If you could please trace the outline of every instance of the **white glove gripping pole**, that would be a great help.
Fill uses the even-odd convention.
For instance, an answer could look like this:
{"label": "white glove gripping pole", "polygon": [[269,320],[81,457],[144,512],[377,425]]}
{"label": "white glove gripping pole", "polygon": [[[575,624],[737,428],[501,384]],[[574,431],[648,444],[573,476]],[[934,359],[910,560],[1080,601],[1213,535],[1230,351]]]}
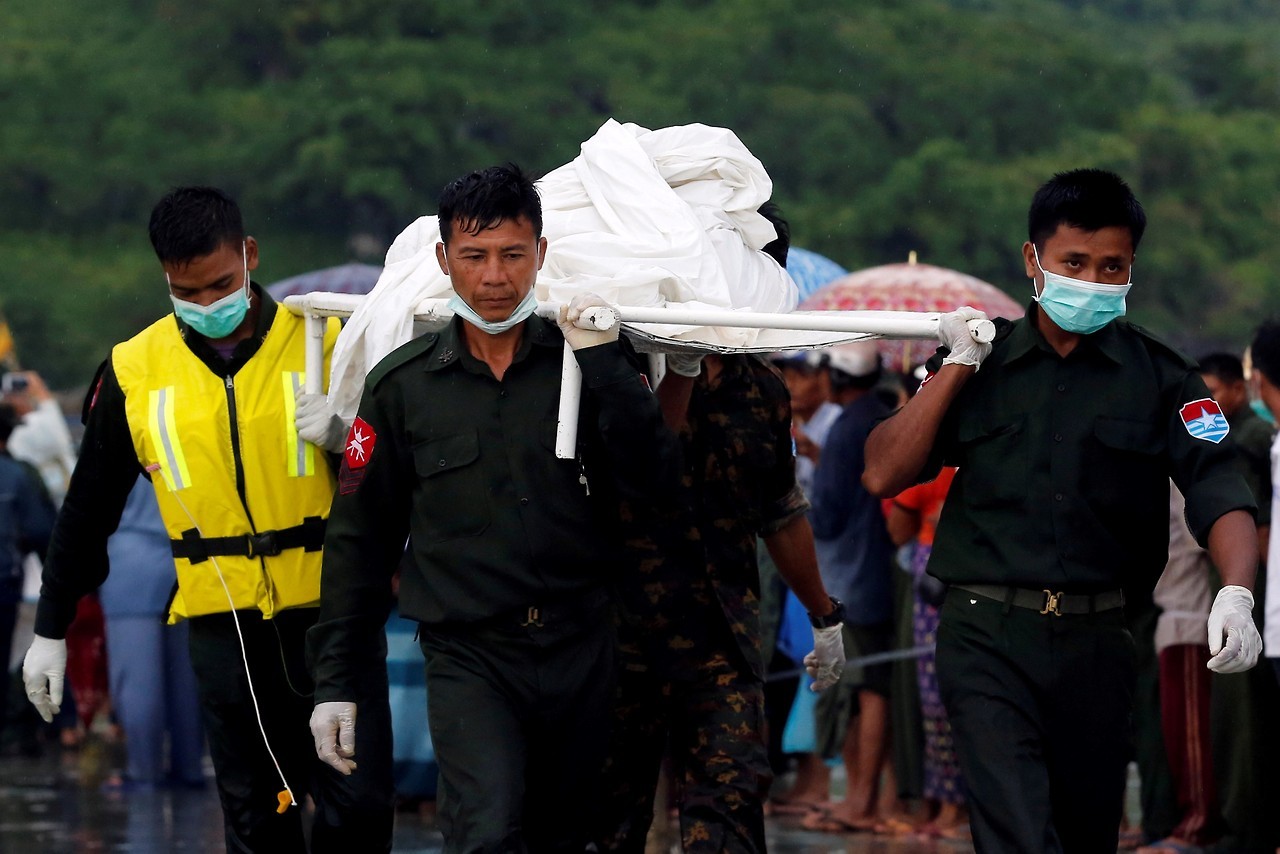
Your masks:
{"label": "white glove gripping pole", "polygon": [[[617,306],[612,308],[594,307],[585,311],[576,324],[585,328],[607,329],[615,318],[624,323],[650,323],[696,327],[705,326],[847,333],[904,339],[937,339],[940,313],[888,312],[816,312],[772,313],[710,309]],[[360,295],[312,293],[286,297],[285,304],[288,309],[308,319],[308,342],[306,357],[306,390],[318,392],[323,366],[323,316],[350,316],[364,298]],[[566,344],[562,367],[562,383],[556,451],[557,458],[572,459],[576,456],[576,433],[581,391],[581,373],[571,349]],[[438,321],[451,317],[444,299],[425,299],[416,307],[415,318]],[[975,341],[986,344],[994,339],[995,329],[991,320],[975,319],[968,322]],[[555,321],[559,304],[539,303],[537,315]]]}
{"label": "white glove gripping pole", "polygon": [[[277,758],[267,738],[249,667],[246,648],[234,601],[219,565],[216,556],[210,554],[209,559],[214,567],[227,598],[238,637],[245,669],[245,675],[259,728],[264,744],[283,785],[283,790],[278,795],[277,813],[283,813],[290,806],[297,806],[296,798],[284,775]],[[199,536],[204,536],[198,524],[182,500],[177,490],[170,493],[177,501]],[[160,469],[160,463],[154,463],[146,467],[146,471],[153,473]],[[314,318],[323,330],[324,318]],[[312,372],[308,368],[308,382]]]}

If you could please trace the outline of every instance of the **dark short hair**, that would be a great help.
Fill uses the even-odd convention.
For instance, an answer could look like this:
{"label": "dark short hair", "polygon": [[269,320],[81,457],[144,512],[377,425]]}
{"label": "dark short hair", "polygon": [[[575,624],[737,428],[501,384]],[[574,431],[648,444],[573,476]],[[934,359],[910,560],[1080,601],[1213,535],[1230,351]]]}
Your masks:
{"label": "dark short hair", "polygon": [[20,418],[15,407],[11,403],[0,402],[0,442],[7,442],[13,431],[19,422]]}
{"label": "dark short hair", "polygon": [[1199,366],[1199,373],[1212,376],[1225,383],[1243,382],[1244,378],[1243,364],[1241,359],[1233,354],[1224,352],[1214,352],[1203,356],[1198,360]]}
{"label": "dark short hair", "polygon": [[758,213],[774,225],[777,237],[762,247],[761,251],[771,256],[784,269],[787,265],[787,261],[791,239],[788,221],[782,216],[780,207],[772,201],[767,201],[758,208]]}
{"label": "dark short hair", "polygon": [[1280,385],[1280,320],[1270,318],[1261,324],[1255,333],[1250,349],[1252,364],[1258,370],[1274,385]]}
{"label": "dark short hair", "polygon": [[1130,231],[1135,252],[1145,230],[1146,222],[1145,212],[1129,187],[1117,174],[1106,170],[1086,168],[1056,174],[1036,191],[1028,213],[1028,237],[1038,248],[1043,249],[1043,244],[1063,223],[1091,232],[1110,227],[1123,227]]}
{"label": "dark short hair", "polygon": [[455,222],[471,234],[477,234],[506,220],[528,219],[533,226],[535,237],[541,237],[543,224],[541,202],[532,177],[514,164],[508,163],[467,174],[449,183],[442,192],[439,202],[438,216],[442,242],[448,246]]}
{"label": "dark short hair", "polygon": [[217,188],[200,186],[174,188],[156,204],[150,216],[149,232],[152,245],[161,262],[174,263],[185,262],[211,254],[225,244],[239,244],[246,239],[240,209],[231,197]]}

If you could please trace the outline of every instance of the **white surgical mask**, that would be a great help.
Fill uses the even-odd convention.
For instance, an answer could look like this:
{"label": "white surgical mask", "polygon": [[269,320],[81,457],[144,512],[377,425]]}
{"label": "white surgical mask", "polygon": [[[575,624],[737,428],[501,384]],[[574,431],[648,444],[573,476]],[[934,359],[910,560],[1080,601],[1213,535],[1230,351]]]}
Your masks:
{"label": "white surgical mask", "polygon": [[[203,336],[215,340],[227,337],[240,325],[247,313],[250,303],[250,294],[246,246],[242,241],[242,256],[244,261],[243,286],[232,293],[217,300],[207,306],[176,298],[170,291],[170,296],[176,316]],[[171,282],[166,271],[166,282],[171,289]]]}
{"label": "white surgical mask", "polygon": [[1064,331],[1086,335],[1097,331],[1114,319],[1126,313],[1126,296],[1131,287],[1131,271],[1129,282],[1123,285],[1108,285],[1077,279],[1046,271],[1039,261],[1038,252],[1033,244],[1036,263],[1044,278],[1044,285],[1040,293],[1034,297],[1052,321]]}
{"label": "white surgical mask", "polygon": [[456,293],[448,300],[447,307],[472,325],[491,335],[502,333],[514,327],[532,315],[538,305],[534,295],[534,289],[532,287],[506,320],[498,321],[486,321]]}

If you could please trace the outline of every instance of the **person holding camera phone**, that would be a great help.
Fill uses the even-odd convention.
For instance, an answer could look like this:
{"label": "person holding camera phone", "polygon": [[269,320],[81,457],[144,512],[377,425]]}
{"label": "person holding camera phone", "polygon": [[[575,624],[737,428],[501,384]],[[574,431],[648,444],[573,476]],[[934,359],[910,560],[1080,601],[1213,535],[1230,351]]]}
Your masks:
{"label": "person holding camera phone", "polygon": [[30,464],[36,468],[55,504],[60,505],[65,495],[71,472],[74,468],[76,459],[72,440],[64,413],[39,374],[32,370],[5,373],[0,380],[0,388],[4,401],[13,407],[19,419],[9,439],[8,450],[14,458]]}

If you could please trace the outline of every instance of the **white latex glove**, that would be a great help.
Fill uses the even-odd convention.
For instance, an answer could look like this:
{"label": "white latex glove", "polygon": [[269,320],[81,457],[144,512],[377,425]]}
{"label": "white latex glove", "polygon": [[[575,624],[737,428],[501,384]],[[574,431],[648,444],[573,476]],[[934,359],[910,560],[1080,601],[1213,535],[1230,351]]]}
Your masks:
{"label": "white latex glove", "polygon": [[342,453],[345,447],[348,428],[342,418],[330,409],[325,395],[302,393],[297,398],[295,413],[295,422],[299,435],[307,441],[331,453]]}
{"label": "white latex glove", "polygon": [[46,722],[52,722],[53,716],[59,712],[63,696],[67,651],[65,640],[55,640],[36,635],[25,656],[22,669],[25,688],[28,698]]}
{"label": "white latex glove", "polygon": [[672,373],[689,378],[695,378],[700,376],[704,355],[695,353],[667,353],[666,358],[666,366]]}
{"label": "white latex glove", "polygon": [[613,342],[618,339],[620,327],[616,312],[613,312],[613,322],[607,329],[599,329],[589,323],[585,318],[582,323],[589,328],[579,328],[576,324],[586,310],[592,307],[612,308],[605,300],[596,294],[586,293],[575,295],[567,306],[563,305],[559,308],[558,323],[565,339],[574,351]]}
{"label": "white latex glove", "polygon": [[954,311],[942,314],[939,321],[939,336],[941,343],[950,349],[950,354],[943,359],[942,365],[952,364],[967,365],[977,368],[993,348],[990,343],[980,343],[974,339],[968,324],[969,320],[987,320],[985,313],[971,307],[965,306]]}
{"label": "white latex glove", "polygon": [[317,703],[309,720],[317,754],[321,760],[342,774],[349,776],[357,766],[353,758],[355,754],[355,730],[357,707],[355,703],[342,701]]}
{"label": "white latex glove", "polygon": [[842,633],[842,624],[824,628],[813,628],[814,650],[804,657],[804,666],[809,677],[815,680],[810,687],[813,692],[820,692],[836,684],[844,671],[846,658]]}
{"label": "white latex glove", "polygon": [[1262,648],[1262,641],[1254,623],[1252,615],[1254,600],[1252,593],[1242,586],[1228,585],[1219,590],[1212,606],[1208,621],[1208,638],[1210,650],[1213,656],[1207,663],[1209,669],[1219,673],[1235,673],[1250,669],[1255,665]]}

